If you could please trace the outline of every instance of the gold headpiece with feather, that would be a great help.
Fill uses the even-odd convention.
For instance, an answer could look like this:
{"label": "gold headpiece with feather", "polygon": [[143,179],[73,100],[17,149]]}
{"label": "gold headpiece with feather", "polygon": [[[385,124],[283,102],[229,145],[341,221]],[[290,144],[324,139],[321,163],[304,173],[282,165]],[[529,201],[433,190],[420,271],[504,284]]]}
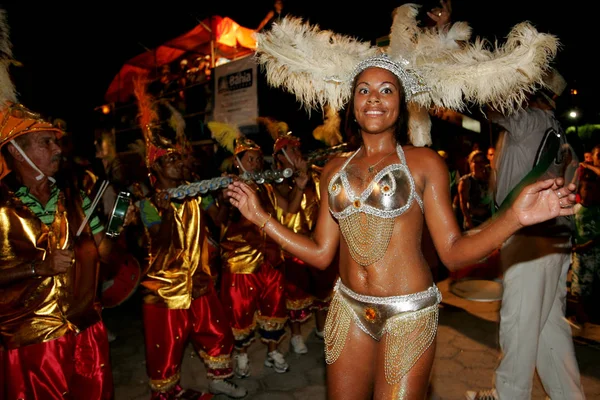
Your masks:
{"label": "gold headpiece with feather", "polygon": [[274,141],[273,154],[275,154],[282,150],[286,145],[300,146],[301,142],[300,139],[292,134],[287,123],[283,121],[279,121],[269,117],[257,117],[257,123],[264,125],[269,134]]}
{"label": "gold headpiece with feather", "polygon": [[327,105],[324,108],[324,113],[323,124],[316,127],[313,131],[313,137],[327,145],[328,147],[332,147],[341,144],[343,140],[340,130],[341,118],[338,111]]}
{"label": "gold headpiece with feather", "polygon": [[243,136],[241,132],[237,126],[227,123],[215,121],[209,121],[207,125],[211,133],[211,137],[224,149],[228,151],[229,153],[234,154],[236,147],[236,143],[237,139]]}
{"label": "gold headpiece with feather", "polygon": [[170,141],[159,134],[160,127],[156,101],[153,97],[147,90],[147,82],[142,78],[134,80],[134,93],[137,101],[138,111],[138,120],[144,137],[145,151],[145,159],[147,168],[151,168],[158,159],[167,154],[179,151]]}
{"label": "gold headpiece with feather", "polygon": [[404,4],[394,10],[389,46],[383,55],[382,49],[346,36],[312,26],[297,18],[287,16],[269,31],[257,34],[257,62],[264,68],[269,85],[284,88],[295,95],[307,110],[329,106],[336,111],[342,109],[350,98],[352,81],[357,74],[370,67],[384,68],[394,73],[403,84],[410,112],[409,130],[411,141],[416,145],[430,145],[428,108],[443,107],[461,111],[471,104],[486,104],[507,114],[519,108],[528,93],[544,86],[543,76],[557,52],[559,43],[555,36],[538,32],[531,24],[524,22],[517,25],[511,30],[504,45],[490,48],[487,41],[479,39],[470,44],[471,28],[464,22],[456,22],[448,30],[440,31],[420,28],[416,20],[419,4]]}

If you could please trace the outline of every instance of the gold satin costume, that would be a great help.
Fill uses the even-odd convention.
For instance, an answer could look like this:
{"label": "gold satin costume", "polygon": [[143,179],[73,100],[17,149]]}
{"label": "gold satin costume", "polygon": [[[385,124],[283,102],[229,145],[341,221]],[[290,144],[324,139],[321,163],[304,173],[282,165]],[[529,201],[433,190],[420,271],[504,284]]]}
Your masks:
{"label": "gold satin costume", "polygon": [[[224,272],[229,272],[235,274],[251,274],[256,272],[257,268],[265,262],[269,262],[272,266],[278,266],[283,260],[283,255],[279,245],[267,237],[265,233],[260,231],[259,227],[243,217],[237,217],[239,220],[235,222],[231,221],[230,215],[230,221],[222,230],[220,245]],[[271,184],[264,184],[256,186],[256,191],[261,203],[266,211],[271,214],[274,219],[276,217],[277,201]],[[233,212],[240,213],[237,211],[233,210]]]}
{"label": "gold satin costume", "polygon": [[[320,180],[320,172],[314,165],[310,171],[310,176],[309,180],[314,186],[316,196],[309,202],[306,194],[303,194],[300,209],[297,213],[293,214],[288,213],[284,214],[280,207],[277,210],[277,218],[281,224],[297,233],[308,235],[313,231],[318,217],[320,197],[320,192],[319,188]],[[286,256],[291,254],[289,253],[285,252]]]}
{"label": "gold satin costume", "polygon": [[[337,274],[327,271],[318,270],[307,265],[295,257],[284,249],[284,255],[286,262],[286,304],[289,311],[290,321],[295,322],[303,322],[310,318],[313,309],[325,310],[328,306]],[[295,214],[285,213],[279,207],[277,211],[277,218],[282,225],[297,233],[310,236],[315,227],[319,212],[320,194],[319,188],[321,169],[313,165],[309,171],[309,180],[307,184],[314,189],[314,195],[308,197],[305,191],[302,197],[299,211]]]}
{"label": "gold satin costume", "polygon": [[[168,212],[173,214],[167,218],[173,218],[172,223],[162,223],[158,235],[149,239],[149,266],[141,283],[147,290],[144,299],[144,303],[162,305],[170,309],[188,309],[192,301],[192,287],[200,288],[203,293],[211,281],[211,276],[206,228],[200,206],[201,198],[187,198],[179,206],[171,202]],[[162,213],[163,222],[166,213]]]}
{"label": "gold satin costume", "polygon": [[[236,342],[235,346],[239,349],[247,347],[254,338],[254,332],[258,324],[262,342],[279,342],[285,333],[285,325],[287,321],[284,286],[283,263],[283,253],[279,245],[271,239],[255,225],[239,214],[238,210],[232,210],[227,226],[223,227],[220,244],[223,269],[221,293],[222,303],[229,315],[232,329]],[[270,184],[257,185],[256,191],[261,203],[267,212],[276,218],[277,203],[274,190]]]}
{"label": "gold satin costume", "polygon": [[[75,265],[66,273],[45,277],[38,276],[16,282],[0,290],[0,342],[6,349],[13,349],[32,344],[50,341],[61,337],[70,332],[77,333],[101,321],[101,306],[96,297],[98,286],[99,254],[88,225],[75,244],[71,233],[77,229],[69,224],[63,194],[59,194],[54,221],[50,226],[45,225],[39,218],[3,185],[0,209],[0,220],[2,224],[0,231],[0,268],[7,269],[19,266],[29,269],[32,262],[44,260],[54,249],[63,249],[74,246],[76,261]],[[79,220],[85,218],[80,210]]]}

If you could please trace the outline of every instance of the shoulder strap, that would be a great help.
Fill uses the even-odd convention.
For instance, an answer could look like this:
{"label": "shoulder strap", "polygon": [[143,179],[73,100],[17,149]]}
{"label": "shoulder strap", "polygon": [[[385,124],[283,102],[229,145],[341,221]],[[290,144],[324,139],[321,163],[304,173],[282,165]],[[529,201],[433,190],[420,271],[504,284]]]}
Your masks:
{"label": "shoulder strap", "polygon": [[500,206],[496,207],[495,214],[509,207],[524,187],[536,181],[546,172],[553,162],[558,163],[562,162],[560,150],[561,144],[565,141],[564,134],[551,127],[546,132],[536,154],[532,170],[516,185],[506,197]]}

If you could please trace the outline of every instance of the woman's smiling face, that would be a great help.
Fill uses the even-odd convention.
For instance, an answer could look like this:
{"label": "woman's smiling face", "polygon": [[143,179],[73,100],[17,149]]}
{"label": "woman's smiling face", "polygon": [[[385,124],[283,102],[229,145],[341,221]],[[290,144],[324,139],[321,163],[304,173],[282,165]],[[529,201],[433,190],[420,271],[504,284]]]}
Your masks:
{"label": "woman's smiling face", "polygon": [[391,72],[385,69],[374,67],[370,67],[361,72],[358,76],[354,90],[354,116],[362,131],[374,134],[389,130],[393,131],[399,116],[400,102],[400,97],[403,91],[398,78]]}

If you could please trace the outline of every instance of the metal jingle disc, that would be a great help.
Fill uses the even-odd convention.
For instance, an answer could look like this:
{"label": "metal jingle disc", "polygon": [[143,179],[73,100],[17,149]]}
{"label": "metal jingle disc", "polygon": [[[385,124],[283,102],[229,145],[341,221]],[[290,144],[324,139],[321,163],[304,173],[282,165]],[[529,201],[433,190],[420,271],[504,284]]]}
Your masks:
{"label": "metal jingle disc", "polygon": [[273,170],[266,170],[263,172],[264,178],[268,181],[272,181],[274,179],[274,175],[275,175]]}
{"label": "metal jingle disc", "polygon": [[244,171],[240,176],[242,180],[246,181],[250,181],[253,180],[253,174],[247,171]]}
{"label": "metal jingle disc", "polygon": [[209,185],[208,181],[204,180],[200,182],[199,187],[199,192],[202,194],[206,194],[209,190]]}
{"label": "metal jingle disc", "polygon": [[232,182],[232,178],[231,178],[227,176],[222,176],[224,177],[217,178],[219,182],[219,186],[222,188],[226,188]]}

